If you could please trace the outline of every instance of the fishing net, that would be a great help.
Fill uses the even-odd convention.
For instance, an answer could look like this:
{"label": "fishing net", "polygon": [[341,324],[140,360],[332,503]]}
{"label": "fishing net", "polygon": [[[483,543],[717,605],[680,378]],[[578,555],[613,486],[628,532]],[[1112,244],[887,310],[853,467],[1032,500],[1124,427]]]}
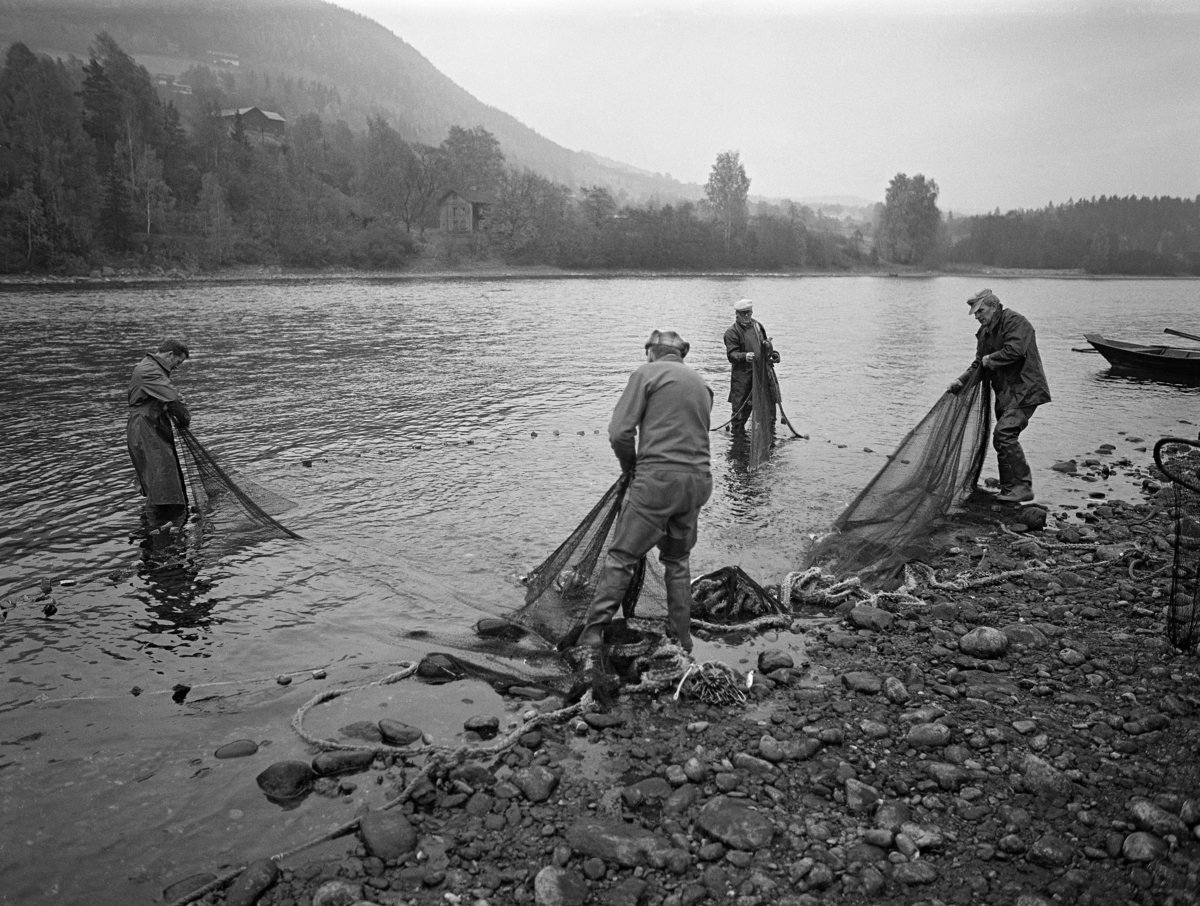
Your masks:
{"label": "fishing net", "polygon": [[192,499],[198,513],[220,522],[241,537],[262,540],[273,538],[301,538],[274,519],[296,505],[285,497],[239,474],[234,468],[220,462],[217,457],[200,443],[190,429],[177,424],[175,430],[184,443],[184,454],[181,458],[186,465]]}
{"label": "fishing net", "polygon": [[[567,538],[525,578],[526,592],[524,605],[510,617],[511,621],[536,633],[557,649],[562,650],[573,645],[579,634],[603,566],[603,555],[611,542],[618,515],[632,476],[626,472],[607,491]],[[641,558],[621,604],[621,613],[627,622],[642,605],[639,616],[666,616],[665,583],[658,567],[646,558]],[[615,621],[608,633],[621,632],[620,621]]]}
{"label": "fishing net", "polygon": [[894,587],[905,562],[917,553],[916,543],[927,537],[930,527],[974,491],[986,454],[991,422],[989,383],[978,371],[958,394],[945,393],[918,425],[906,436],[884,466],[837,519],[830,533],[819,540],[807,557],[808,566],[819,565],[838,576],[856,575],[864,584]]}
{"label": "fishing net", "polygon": [[751,428],[749,469],[757,468],[769,458],[775,442],[775,428],[776,406],[780,398],[778,382],[772,365],[769,359],[769,346],[766,346],[761,354],[754,359],[753,366]]}
{"label": "fishing net", "polygon": [[738,566],[729,566],[705,574],[695,579],[692,584],[693,605],[692,610],[693,620],[716,624],[743,624],[761,617],[789,614],[788,608],[780,602],[776,595],[762,587]]}
{"label": "fishing net", "polygon": [[1171,482],[1173,493],[1170,514],[1174,523],[1171,539],[1173,554],[1170,594],[1167,610],[1167,632],[1170,643],[1181,651],[1188,651],[1200,642],[1200,582],[1197,575],[1200,570],[1200,441],[1169,437],[1157,441],[1153,453],[1156,465]]}

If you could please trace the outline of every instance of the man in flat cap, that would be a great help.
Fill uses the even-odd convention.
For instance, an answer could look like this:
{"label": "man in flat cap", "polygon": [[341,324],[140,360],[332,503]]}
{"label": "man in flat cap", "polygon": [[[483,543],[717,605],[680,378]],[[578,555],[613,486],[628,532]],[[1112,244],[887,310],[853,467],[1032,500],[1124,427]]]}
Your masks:
{"label": "man in flat cap", "polygon": [[633,372],[609,422],[609,441],[624,471],[633,473],[594,595],[575,649],[580,669],[592,670],[605,627],[613,620],[640,559],[657,546],[665,576],[668,612],[667,634],[688,652],[693,647],[690,632],[691,601],[689,555],[697,539],[698,516],[712,489],[709,448],[709,428],[713,394],[702,377],[683,362],[690,346],[676,332],[655,330],[645,344],[647,362]]}
{"label": "man in flat cap", "polygon": [[[746,422],[753,410],[752,399],[756,360],[758,361],[759,373],[765,375],[767,380],[773,381],[773,374],[767,365],[780,361],[779,354],[774,350],[763,326],[753,318],[753,302],[748,299],[741,299],[735,305],[735,323],[723,334],[728,359],[731,364],[731,375],[729,399],[732,408],[731,429],[736,433],[744,433]],[[779,402],[777,386],[771,386],[770,391],[772,402]],[[774,414],[760,413],[760,417],[766,418],[770,423],[774,424]]]}
{"label": "man in flat cap", "polygon": [[1019,438],[1038,406],[1052,401],[1036,341],[1035,331],[1029,321],[1017,312],[1004,308],[997,296],[987,288],[967,300],[970,312],[981,325],[976,334],[977,350],[975,359],[967,370],[949,386],[949,392],[957,394],[981,370],[993,389],[996,419],[993,435],[1000,482],[1000,492],[996,500],[1007,503],[1022,503],[1033,499],[1032,478]]}
{"label": "man in flat cap", "polygon": [[178,340],[168,339],[161,344],[156,352],[148,353],[134,369],[128,389],[127,445],[137,478],[137,486],[149,505],[157,507],[186,507],[187,493],[174,442],[173,421],[187,427],[191,419],[190,410],[171,380],[172,373],[189,358],[188,347]]}

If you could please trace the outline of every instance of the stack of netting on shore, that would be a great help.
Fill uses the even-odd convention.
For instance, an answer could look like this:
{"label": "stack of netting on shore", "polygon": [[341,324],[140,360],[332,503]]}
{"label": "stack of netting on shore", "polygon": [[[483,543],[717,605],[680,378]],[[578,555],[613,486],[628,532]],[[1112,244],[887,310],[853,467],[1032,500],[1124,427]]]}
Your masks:
{"label": "stack of netting on shore", "polygon": [[1188,651],[1200,644],[1200,529],[1200,441],[1168,437],[1157,441],[1153,453],[1156,465],[1170,481],[1173,489],[1173,498],[1170,513],[1174,523],[1171,537],[1173,556],[1167,626],[1168,639],[1180,651]]}
{"label": "stack of netting on shore", "polygon": [[927,537],[932,526],[974,491],[985,459],[991,424],[990,387],[979,368],[968,385],[957,394],[945,393],[918,425],[906,436],[884,466],[837,519],[830,534],[820,538],[809,553],[806,566],[818,566],[838,576],[856,576],[862,583],[891,589],[900,583],[904,563],[919,552],[919,544]]}

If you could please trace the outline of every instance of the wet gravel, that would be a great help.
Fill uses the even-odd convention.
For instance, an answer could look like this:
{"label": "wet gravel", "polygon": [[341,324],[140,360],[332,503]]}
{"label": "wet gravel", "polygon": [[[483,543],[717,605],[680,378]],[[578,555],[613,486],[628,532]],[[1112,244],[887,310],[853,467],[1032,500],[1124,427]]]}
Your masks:
{"label": "wet gravel", "polygon": [[[420,761],[386,756],[345,780],[320,780],[335,794],[372,782],[396,795],[417,780],[404,804],[365,817],[349,856],[251,865],[243,879],[201,901],[272,906],[578,904],[616,906],[925,904],[1185,906],[1200,900],[1200,656],[1173,648],[1165,632],[1174,528],[1171,492],[1142,466],[1077,457],[1074,473],[1082,483],[1117,468],[1144,482],[1135,500],[1105,499],[1037,516],[980,499],[938,529],[927,561],[944,583],[960,575],[1006,577],[967,588],[924,586],[916,602],[842,603],[806,629],[808,663],[796,663],[782,650],[763,653],[746,706],[720,709],[670,696],[623,695],[612,711],[529,732],[501,756],[437,769],[420,779]],[[196,877],[163,893],[174,902],[203,880]],[[512,701],[513,714],[527,713],[529,701]]]}

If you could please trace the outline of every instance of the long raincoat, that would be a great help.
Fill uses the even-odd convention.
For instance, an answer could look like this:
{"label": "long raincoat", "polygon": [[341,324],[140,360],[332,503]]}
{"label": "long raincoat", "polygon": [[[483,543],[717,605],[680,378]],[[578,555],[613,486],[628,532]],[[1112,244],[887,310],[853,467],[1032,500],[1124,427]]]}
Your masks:
{"label": "long raincoat", "polygon": [[127,425],[127,440],[130,457],[137,474],[138,485],[148,504],[156,506],[187,505],[186,489],[174,441],[172,415],[186,428],[191,419],[190,411],[179,392],[171,382],[169,372],[157,355],[150,353],[134,368],[128,391],[129,415]]}
{"label": "long raincoat", "polygon": [[779,359],[769,341],[764,327],[753,318],[750,325],[744,328],[736,321],[725,333],[723,338],[731,368],[729,400],[734,414],[733,421],[736,426],[744,425],[752,410],[751,396],[755,371],[755,365],[746,361],[746,352],[754,352],[759,359],[765,351],[770,360],[759,364],[764,368],[769,381],[769,396],[772,403],[780,403],[780,396],[778,384],[771,364]]}
{"label": "long raincoat", "polygon": [[976,334],[977,342],[976,358],[958,380],[965,385],[975,370],[981,367],[983,355],[990,355],[991,367],[986,373],[993,390],[997,416],[1010,409],[1035,407],[1052,401],[1036,341],[1035,331],[1029,321],[1014,310],[1001,307],[998,316],[986,327],[981,326]]}

